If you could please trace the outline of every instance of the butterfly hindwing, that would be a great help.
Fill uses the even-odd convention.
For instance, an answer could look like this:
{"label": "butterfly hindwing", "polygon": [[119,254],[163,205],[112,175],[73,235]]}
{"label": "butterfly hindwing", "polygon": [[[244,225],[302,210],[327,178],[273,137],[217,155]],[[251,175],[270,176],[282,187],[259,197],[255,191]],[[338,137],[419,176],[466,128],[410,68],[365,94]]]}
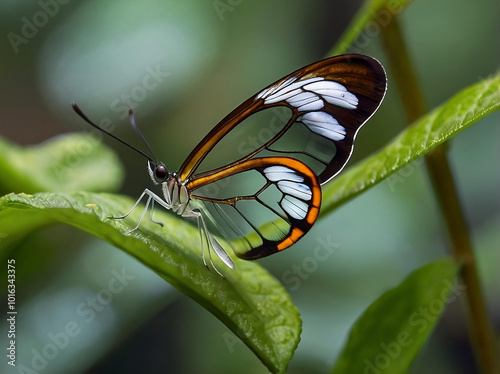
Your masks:
{"label": "butterfly hindwing", "polygon": [[210,214],[221,234],[229,241],[235,252],[240,258],[253,259],[264,257],[287,248],[301,238],[312,226],[318,217],[321,200],[321,192],[318,178],[312,170],[300,161],[284,157],[264,157],[245,161],[234,167],[193,180],[186,185],[191,192],[191,196],[204,204],[206,213]]}

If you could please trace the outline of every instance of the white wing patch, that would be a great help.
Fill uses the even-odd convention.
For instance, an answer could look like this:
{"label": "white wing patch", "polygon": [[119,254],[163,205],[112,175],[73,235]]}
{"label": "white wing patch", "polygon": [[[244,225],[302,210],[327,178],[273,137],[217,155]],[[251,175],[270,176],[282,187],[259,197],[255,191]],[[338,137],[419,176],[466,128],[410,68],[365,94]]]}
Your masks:
{"label": "white wing patch", "polygon": [[264,169],[264,172],[268,180],[275,182],[285,180],[296,182],[303,182],[305,178],[295,173],[295,171],[287,167],[283,166],[271,166]]}
{"label": "white wing patch", "polygon": [[[322,77],[312,78],[306,80],[293,83],[296,79],[294,78],[292,81],[288,80],[277,86],[271,90],[265,95],[259,96],[265,98],[265,104],[273,103],[281,101],[289,97],[291,92],[293,92],[296,94],[303,92],[302,88],[305,84],[310,83],[316,82],[323,79]],[[282,84],[287,83],[286,85]]]}
{"label": "white wing patch", "polygon": [[297,77],[292,77],[277,85],[266,89],[262,91],[257,95],[257,99],[263,99],[265,104],[272,104],[285,101],[300,112],[306,112],[299,120],[313,132],[326,138],[335,141],[339,141],[344,139],[346,134],[346,129],[330,114],[320,110],[324,108],[325,102],[337,106],[348,109],[356,109],[359,102],[358,98],[353,94],[347,90],[345,86],[337,82],[329,80],[325,80],[324,77],[316,77],[297,81]]}
{"label": "white wing patch", "polygon": [[282,207],[292,218],[300,220],[304,219],[306,216],[308,211],[308,207],[307,203],[291,196],[285,195],[281,202]]}
{"label": "white wing patch", "polygon": [[325,102],[348,109],[356,109],[359,101],[357,97],[346,89],[342,84],[319,77],[311,78],[296,82],[296,77],[292,77],[277,85],[264,90],[257,95],[257,99],[263,98],[265,104],[271,104],[284,101],[301,111],[305,111],[318,110],[323,108]]}
{"label": "white wing patch", "polygon": [[358,104],[358,100],[356,96],[348,91],[344,86],[338,83],[333,81],[324,80],[322,81],[307,84],[302,88],[308,91],[311,91],[322,97],[323,99],[332,104],[349,109],[356,109]]}
{"label": "white wing patch", "polygon": [[265,176],[272,182],[277,182],[277,187],[284,195],[280,202],[280,205],[287,214],[291,217],[298,220],[304,219],[307,215],[309,208],[307,201],[311,200],[312,194],[310,187],[303,183],[304,178],[296,173],[294,170],[284,166],[272,166],[264,169]]}
{"label": "white wing patch", "polygon": [[318,112],[309,112],[303,115],[299,120],[308,127],[311,131],[334,141],[338,141],[344,139],[346,132],[345,128],[339,124],[337,120],[329,114],[325,112],[320,111]]}
{"label": "white wing patch", "polygon": [[306,185],[302,183],[298,183],[284,180],[277,183],[279,189],[284,193],[298,198],[304,200],[310,200],[312,196],[312,192],[310,188]]}
{"label": "white wing patch", "polygon": [[264,90],[258,94],[256,98],[258,99],[267,96],[271,95],[282,88],[287,86],[294,82],[297,78],[295,77],[291,77],[280,84],[276,86],[270,87]]}

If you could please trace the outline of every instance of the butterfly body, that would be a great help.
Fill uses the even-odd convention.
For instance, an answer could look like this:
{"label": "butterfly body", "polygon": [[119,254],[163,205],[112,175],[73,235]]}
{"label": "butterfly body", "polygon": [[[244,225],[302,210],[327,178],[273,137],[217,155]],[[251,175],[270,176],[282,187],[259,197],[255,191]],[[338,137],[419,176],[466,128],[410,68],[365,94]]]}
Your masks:
{"label": "butterfly body", "polygon": [[[372,57],[350,54],[325,59],[298,70],[270,85],[248,99],[224,118],[206,135],[189,155],[176,173],[169,173],[165,165],[134,148],[148,158],[148,170],[153,182],[162,186],[163,199],[146,189],[132,209],[147,194],[146,210],[151,201],[184,217],[195,217],[198,222],[202,246],[207,245],[209,255],[211,247],[229,267],[235,267],[223,247],[231,247],[238,257],[245,259],[258,259],[289,248],[308,232],[318,218],[321,202],[321,185],[330,180],[342,170],[350,157],[357,132],[379,107],[386,90],[386,76],[382,65]],[[235,134],[246,129],[266,133],[241,154],[237,152],[221,163],[207,167],[206,162],[218,151],[237,147],[238,139]],[[265,128],[265,121],[251,128],[251,119],[280,107],[287,110],[282,122],[271,131]],[[222,246],[209,231],[214,230],[226,242]],[[79,109],[74,109],[88,122]],[[135,130],[142,136],[132,120]]]}

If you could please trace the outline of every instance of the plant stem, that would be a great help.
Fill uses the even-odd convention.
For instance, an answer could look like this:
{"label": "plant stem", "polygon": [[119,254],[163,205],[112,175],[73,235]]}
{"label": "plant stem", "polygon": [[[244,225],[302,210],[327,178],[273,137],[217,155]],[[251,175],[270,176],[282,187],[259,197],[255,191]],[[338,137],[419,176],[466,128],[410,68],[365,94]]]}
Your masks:
{"label": "plant stem", "polygon": [[[461,271],[462,281],[466,287],[465,291],[468,310],[468,318],[469,332],[472,336],[473,343],[478,364],[484,373],[493,374],[500,374],[500,368],[495,351],[491,324],[487,315],[485,304],[480,284],[475,258],[464,215],[461,208],[458,194],[453,180],[453,176],[446,155],[445,143],[426,156],[426,164],[446,225],[454,257],[463,264]],[[385,49],[393,76],[403,102],[408,122],[411,123],[426,113],[424,102],[412,66],[403,36],[396,15],[382,32]]]}

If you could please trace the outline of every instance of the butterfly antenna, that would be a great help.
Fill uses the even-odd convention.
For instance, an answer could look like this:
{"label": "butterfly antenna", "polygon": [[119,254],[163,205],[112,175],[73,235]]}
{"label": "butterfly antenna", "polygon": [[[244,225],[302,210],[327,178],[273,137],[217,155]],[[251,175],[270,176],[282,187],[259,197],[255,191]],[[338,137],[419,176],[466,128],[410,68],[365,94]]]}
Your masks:
{"label": "butterfly antenna", "polygon": [[[140,150],[111,133],[92,122],[81,110],[75,102],[72,102],[72,108],[82,119],[95,128],[115,139],[130,148],[134,150],[145,157],[150,161],[157,164],[156,159],[153,154],[153,159],[148,155],[144,152]],[[142,139],[145,141],[141,133],[138,132]],[[148,144],[146,144],[151,152],[151,150]],[[135,130],[138,131],[138,129]]]}
{"label": "butterfly antenna", "polygon": [[153,157],[155,164],[156,165],[158,165],[158,161],[156,157],[149,144],[139,129],[135,122],[135,113],[134,111],[131,107],[129,110],[129,117],[131,125],[135,131],[140,137],[148,149],[150,153]]}

